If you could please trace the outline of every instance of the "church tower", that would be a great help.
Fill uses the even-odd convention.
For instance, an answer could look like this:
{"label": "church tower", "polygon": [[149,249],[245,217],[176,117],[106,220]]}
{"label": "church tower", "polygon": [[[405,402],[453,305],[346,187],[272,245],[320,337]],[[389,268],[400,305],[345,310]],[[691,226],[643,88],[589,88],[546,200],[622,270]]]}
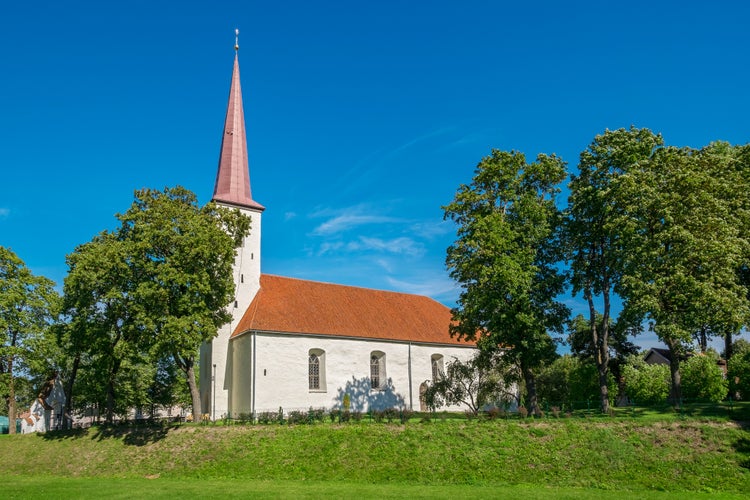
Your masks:
{"label": "church tower", "polygon": [[230,400],[231,368],[228,362],[229,338],[256,294],[260,287],[260,271],[261,217],[264,207],[253,200],[250,185],[247,146],[238,57],[238,45],[236,41],[234,63],[228,103],[224,127],[218,168],[212,201],[227,208],[236,209],[251,218],[251,228],[241,247],[237,249],[233,271],[235,288],[235,300],[229,305],[233,320],[221,328],[215,338],[201,347],[200,358],[200,387],[202,411],[212,419],[221,418],[230,411]]}

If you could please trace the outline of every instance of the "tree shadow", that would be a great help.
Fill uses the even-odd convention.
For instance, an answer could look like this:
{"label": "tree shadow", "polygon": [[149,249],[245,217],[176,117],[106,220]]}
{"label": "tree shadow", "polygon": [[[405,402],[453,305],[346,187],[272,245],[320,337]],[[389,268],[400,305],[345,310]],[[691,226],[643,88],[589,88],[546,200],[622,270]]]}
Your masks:
{"label": "tree shadow", "polygon": [[744,431],[745,435],[741,436],[733,445],[734,450],[742,457],[739,466],[745,469],[750,469],[750,422],[744,421],[738,423],[742,430]]}
{"label": "tree shadow", "polygon": [[358,379],[352,376],[352,380],[348,381],[343,388],[338,388],[335,398],[336,406],[342,409],[344,396],[348,393],[350,400],[350,410],[364,412],[371,410],[384,410],[388,408],[403,408],[405,404],[404,398],[395,391],[391,378],[388,379],[385,386],[377,389],[371,388],[371,381],[369,377],[365,377]]}
{"label": "tree shadow", "polygon": [[165,438],[173,427],[171,424],[147,424],[139,425],[123,424],[101,425],[88,428],[79,428],[70,430],[50,431],[40,434],[43,439],[51,441],[54,440],[75,439],[87,437],[93,440],[102,441],[106,439],[120,439],[125,444],[131,446],[142,446],[154,443]]}

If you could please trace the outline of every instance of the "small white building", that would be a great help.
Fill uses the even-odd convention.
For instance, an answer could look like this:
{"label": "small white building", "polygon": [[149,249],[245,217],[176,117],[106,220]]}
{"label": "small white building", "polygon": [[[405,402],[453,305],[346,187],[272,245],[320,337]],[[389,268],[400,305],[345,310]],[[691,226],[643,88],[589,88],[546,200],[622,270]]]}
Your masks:
{"label": "small white building", "polygon": [[238,59],[236,53],[213,201],[223,206],[238,209],[252,219],[251,231],[237,253],[234,269],[236,295],[232,310],[233,318],[212,341],[202,346],[200,356],[200,386],[202,411],[213,419],[265,411],[340,407],[345,394],[349,395],[352,410],[363,411],[393,407],[418,410],[425,409],[419,396],[447,363],[454,359],[466,361],[476,353],[475,344],[458,341],[450,336],[451,314],[449,308],[427,297],[261,274],[261,218],[265,208],[253,199],[250,186],[247,146]]}
{"label": "small white building", "polygon": [[63,415],[66,399],[62,383],[57,375],[46,381],[38,397],[32,404],[29,410],[18,416],[21,422],[21,433],[45,432],[49,430],[61,429],[64,424],[63,419]]}

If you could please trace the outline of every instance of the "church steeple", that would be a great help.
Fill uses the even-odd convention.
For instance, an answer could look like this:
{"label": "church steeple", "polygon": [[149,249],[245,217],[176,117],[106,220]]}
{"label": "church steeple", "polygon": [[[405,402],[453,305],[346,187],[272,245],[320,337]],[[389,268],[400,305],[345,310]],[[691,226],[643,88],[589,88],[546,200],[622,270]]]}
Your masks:
{"label": "church steeple", "polygon": [[235,55],[232,78],[223,135],[217,176],[212,200],[226,204],[262,211],[264,207],[252,199],[250,184],[247,145],[238,58],[238,42],[235,46]]}

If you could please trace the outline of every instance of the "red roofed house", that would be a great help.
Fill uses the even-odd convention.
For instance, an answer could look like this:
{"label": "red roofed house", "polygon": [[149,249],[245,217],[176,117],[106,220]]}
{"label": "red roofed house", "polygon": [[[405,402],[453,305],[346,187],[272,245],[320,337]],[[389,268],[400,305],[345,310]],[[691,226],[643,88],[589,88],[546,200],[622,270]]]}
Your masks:
{"label": "red roofed house", "polygon": [[252,199],[238,61],[236,53],[213,201],[224,206],[237,209],[252,218],[252,228],[236,256],[234,272],[236,299],[232,308],[233,318],[211,342],[202,346],[200,358],[200,387],[203,412],[213,419],[279,409],[289,410],[340,406],[345,394],[349,395],[353,411],[394,407],[420,409],[420,393],[449,360],[466,360],[473,356],[476,346],[450,338],[451,313],[447,307],[427,297],[261,274],[260,256],[261,216],[265,208]]}

